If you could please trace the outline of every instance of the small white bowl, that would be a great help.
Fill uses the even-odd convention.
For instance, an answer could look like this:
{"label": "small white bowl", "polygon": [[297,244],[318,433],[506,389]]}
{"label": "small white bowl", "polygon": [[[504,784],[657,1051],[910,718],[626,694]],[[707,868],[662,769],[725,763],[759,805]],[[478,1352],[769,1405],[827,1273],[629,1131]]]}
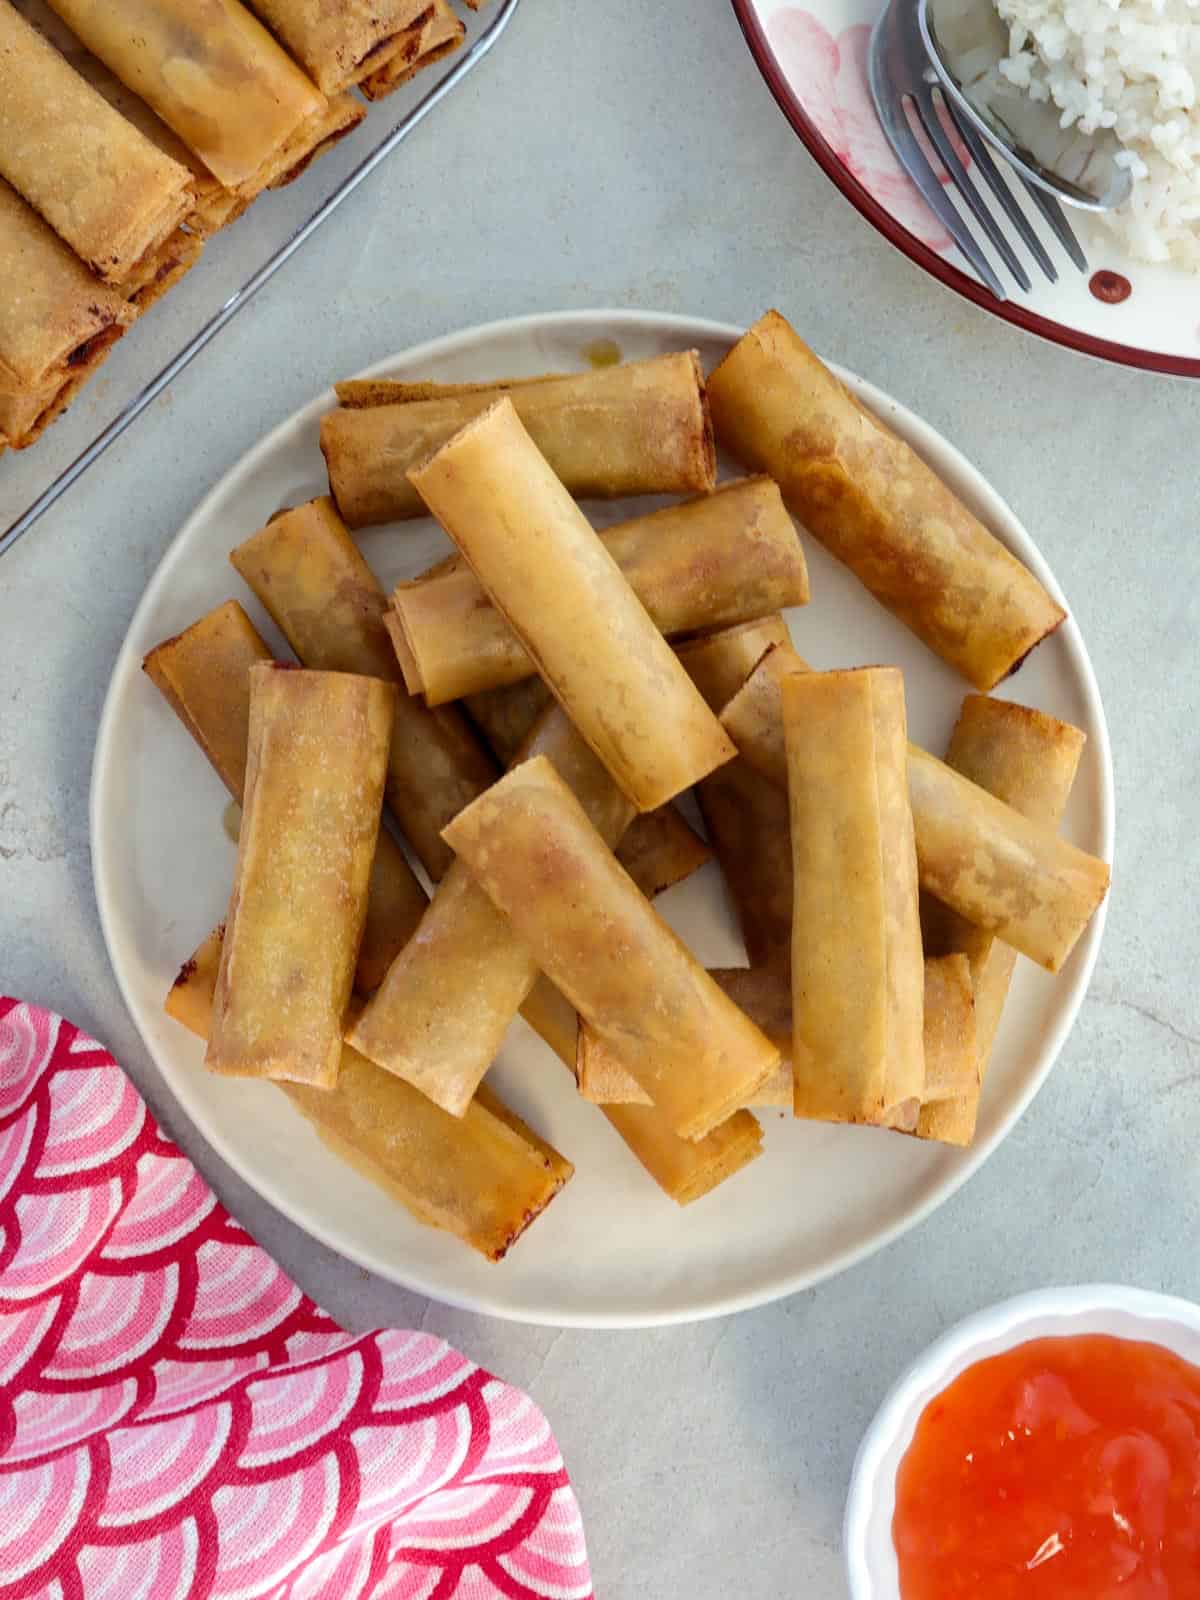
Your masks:
{"label": "small white bowl", "polygon": [[899,1573],[891,1529],[895,1506],[895,1483],[898,1467],[912,1440],[919,1417],[930,1400],[972,1364],[1035,1338],[1102,1333],[1161,1345],[1200,1366],[1200,1307],[1184,1300],[1119,1285],[1099,1284],[1039,1290],[1003,1302],[965,1319],[930,1346],[902,1376],[885,1399],[861,1443],[852,1474],[844,1525],[844,1546],[849,1587],[853,1600],[900,1600]]}

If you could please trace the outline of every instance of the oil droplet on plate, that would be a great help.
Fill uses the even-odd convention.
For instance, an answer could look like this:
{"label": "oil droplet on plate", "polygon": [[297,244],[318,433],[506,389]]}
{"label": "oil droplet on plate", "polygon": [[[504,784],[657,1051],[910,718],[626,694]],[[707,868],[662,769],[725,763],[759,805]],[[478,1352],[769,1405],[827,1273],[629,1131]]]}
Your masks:
{"label": "oil droplet on plate", "polygon": [[597,339],[583,348],[582,355],[592,368],[605,368],[619,364],[622,358],[621,351],[616,342],[610,339]]}
{"label": "oil droplet on plate", "polygon": [[222,828],[229,839],[236,845],[239,841],[241,814],[241,808],[236,801],[230,800],[227,804],[222,814]]}

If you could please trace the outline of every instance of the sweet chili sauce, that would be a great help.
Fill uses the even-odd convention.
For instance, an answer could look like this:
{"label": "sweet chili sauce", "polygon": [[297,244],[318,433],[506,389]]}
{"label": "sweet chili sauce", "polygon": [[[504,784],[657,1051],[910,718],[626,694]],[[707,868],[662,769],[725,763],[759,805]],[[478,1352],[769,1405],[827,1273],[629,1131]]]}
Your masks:
{"label": "sweet chili sauce", "polygon": [[1034,1340],[969,1367],[926,1407],[898,1471],[893,1531],[904,1600],[1200,1600],[1200,1370],[1159,1345],[1090,1335]]}

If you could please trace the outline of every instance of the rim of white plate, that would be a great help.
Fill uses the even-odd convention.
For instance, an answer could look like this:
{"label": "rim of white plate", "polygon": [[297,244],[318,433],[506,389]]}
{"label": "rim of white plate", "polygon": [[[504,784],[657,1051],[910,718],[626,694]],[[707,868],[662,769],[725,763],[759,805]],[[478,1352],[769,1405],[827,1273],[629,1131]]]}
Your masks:
{"label": "rim of white plate", "polygon": [[[807,1268],[752,1290],[669,1309],[626,1313],[577,1312],[568,1305],[516,1309],[487,1295],[458,1294],[418,1270],[403,1275],[396,1265],[368,1247],[349,1247],[337,1230],[288,1200],[209,1120],[189,1091],[188,1077],[165,1058],[143,1028],[116,951],[118,947],[110,920],[106,856],[95,844],[110,824],[105,809],[104,781],[121,692],[130,673],[140,673],[141,663],[128,642],[170,578],[174,556],[236,476],[247,474],[291,432],[336,402],[332,388],[320,392],[259,439],[214,483],[167,546],[136,607],[115,660],[98,727],[89,795],[89,831],[96,901],[109,959],[125,1005],[151,1058],[188,1117],[220,1157],[263,1198],[308,1235],[387,1281],[459,1309],[535,1325],[619,1329],[681,1324],[732,1314],[781,1299],[835,1276],[866,1259],[925,1220],[972,1176],[1015,1125],[1047,1078],[1077,1017],[1097,959],[1107,913],[1107,895],[1081,937],[1068,993],[1034,1070],[990,1138],[982,1139],[922,1202],[871,1238],[835,1254],[822,1268]],[[1115,794],[1109,733],[1096,678],[1082,635],[1050,568],[1016,515],[983,475],[940,433],[885,392],[832,361],[830,369],[924,453],[947,460],[971,483],[992,530],[1018,554],[1069,614],[1056,635],[1068,653],[1086,704],[1099,755],[1101,854],[1110,864],[1113,857]],[[615,308],[539,313],[494,320],[389,354],[356,374],[364,378],[384,375],[398,364],[433,360],[495,337],[577,325],[581,343],[611,335],[622,327],[671,333],[684,348],[700,339],[735,341],[746,330],[734,324],[677,314]]]}
{"label": "rim of white plate", "polygon": [[890,1558],[881,1572],[874,1523],[881,1516],[892,1517],[896,1471],[927,1403],[973,1363],[1009,1350],[1028,1339],[1094,1333],[1155,1342],[1194,1363],[1200,1353],[1200,1306],[1181,1298],[1119,1284],[1097,1283],[1043,1288],[996,1303],[963,1319],[926,1348],[891,1386],[862,1439],[852,1471],[844,1519],[843,1548],[852,1600],[899,1600],[897,1574]]}

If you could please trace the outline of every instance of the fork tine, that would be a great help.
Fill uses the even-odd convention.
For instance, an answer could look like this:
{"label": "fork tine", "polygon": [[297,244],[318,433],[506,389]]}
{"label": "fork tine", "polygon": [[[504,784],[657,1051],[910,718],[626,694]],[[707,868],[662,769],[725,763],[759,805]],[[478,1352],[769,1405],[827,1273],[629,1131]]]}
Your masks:
{"label": "fork tine", "polygon": [[1032,282],[985,202],[980,196],[945,132],[939,113],[939,101],[929,89],[923,86],[913,98],[914,111],[919,115],[923,127],[959,193],[991,243],[1021,288],[1027,292],[1032,290]]}
{"label": "fork tine", "polygon": [[1080,272],[1087,273],[1089,266],[1087,257],[1062,208],[1056,200],[1036,185],[1022,178],[1024,188],[1061,245]]}
{"label": "fork tine", "polygon": [[1037,264],[1050,282],[1057,282],[1058,274],[1053,262],[1029,220],[996,165],[983,140],[976,130],[955,114],[955,107],[943,96],[945,109],[969,152],[975,165]]}

